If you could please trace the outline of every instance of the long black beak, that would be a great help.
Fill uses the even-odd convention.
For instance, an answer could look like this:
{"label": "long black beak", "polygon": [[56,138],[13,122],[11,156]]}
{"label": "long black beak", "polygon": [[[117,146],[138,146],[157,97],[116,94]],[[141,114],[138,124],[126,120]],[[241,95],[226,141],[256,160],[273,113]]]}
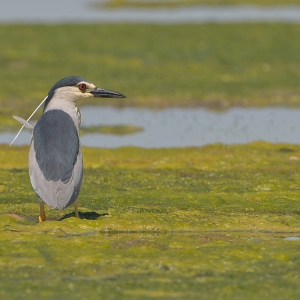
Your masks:
{"label": "long black beak", "polygon": [[113,91],[100,88],[96,88],[90,91],[90,92],[94,97],[111,98],[126,98],[126,96],[120,93]]}

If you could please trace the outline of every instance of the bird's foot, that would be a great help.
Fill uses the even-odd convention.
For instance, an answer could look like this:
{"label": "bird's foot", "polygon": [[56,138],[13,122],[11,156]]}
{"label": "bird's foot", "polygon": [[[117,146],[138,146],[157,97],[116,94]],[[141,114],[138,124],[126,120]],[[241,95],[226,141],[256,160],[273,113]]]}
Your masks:
{"label": "bird's foot", "polygon": [[41,200],[40,202],[40,209],[39,218],[39,222],[43,222],[46,221],[46,216],[44,206],[44,204]]}
{"label": "bird's foot", "polygon": [[46,215],[40,215],[39,217],[39,221],[40,223],[46,221]]}

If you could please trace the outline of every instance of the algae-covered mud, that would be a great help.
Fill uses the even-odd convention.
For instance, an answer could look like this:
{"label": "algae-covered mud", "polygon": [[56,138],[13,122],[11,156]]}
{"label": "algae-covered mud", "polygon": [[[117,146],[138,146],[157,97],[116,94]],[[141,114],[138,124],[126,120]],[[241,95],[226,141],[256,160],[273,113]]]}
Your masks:
{"label": "algae-covered mud", "polygon": [[1,267],[0,298],[5,299],[159,299],[199,299],[200,294],[202,299],[266,299],[296,299],[300,296],[299,281],[299,241],[284,241],[285,234],[241,233],[215,232],[211,233],[149,234],[138,233],[132,235],[127,233],[110,235],[95,233],[86,236],[68,235],[63,230],[55,229],[48,231],[42,229],[29,235],[23,232],[12,231],[7,228],[1,234]]}
{"label": "algae-covered mud", "polygon": [[100,87],[122,91],[129,98],[121,100],[96,100],[92,104],[106,104],[118,106],[142,106],[151,108],[204,106],[210,108],[223,109],[235,106],[243,106],[247,107],[275,105],[300,106],[299,89],[299,70],[300,24],[257,24],[149,25],[141,24],[137,26],[128,24],[112,25],[21,25],[0,25],[0,46],[0,79],[3,87],[0,91],[1,112],[0,125],[18,128],[18,124],[11,118],[12,114],[26,118],[44,98],[53,84],[64,76],[76,74],[87,78]]}
{"label": "algae-covered mud", "polygon": [[73,208],[62,211],[47,210],[48,221],[41,224],[37,223],[38,206],[36,197],[30,186],[27,168],[27,157],[28,147],[0,147],[0,228],[0,299],[32,299],[38,297],[44,299],[164,299],[178,298],[200,299],[262,299],[266,298],[296,299],[300,296],[299,277],[300,258],[299,253],[300,220],[299,215],[300,146],[262,143],[232,146],[214,145],[198,148],[148,150],[139,148],[99,149],[84,148],[85,171],[82,191],[80,195],[80,219],[73,218]]}
{"label": "algae-covered mud", "polygon": [[138,132],[143,131],[143,129],[142,127],[138,127],[130,124],[128,125],[122,125],[108,126],[110,125],[103,126],[99,126],[81,127],[80,130],[80,134],[82,135],[90,133],[95,133],[110,134],[123,135],[132,134]]}
{"label": "algae-covered mud", "polygon": [[194,5],[242,5],[240,4],[249,5],[253,4],[258,5],[291,5],[300,4],[299,0],[145,0],[110,0],[106,1],[102,1],[96,4],[99,8],[104,6],[111,7],[143,7],[147,8],[152,7],[172,7]]}

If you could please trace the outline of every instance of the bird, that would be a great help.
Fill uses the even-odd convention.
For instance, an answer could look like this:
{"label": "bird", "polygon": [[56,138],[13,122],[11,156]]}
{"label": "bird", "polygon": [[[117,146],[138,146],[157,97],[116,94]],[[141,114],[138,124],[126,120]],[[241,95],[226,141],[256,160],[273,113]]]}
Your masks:
{"label": "bird", "polygon": [[[32,131],[29,153],[29,175],[32,187],[38,197],[40,205],[39,218],[39,222],[46,222],[45,204],[50,207],[61,210],[73,204],[75,212],[75,217],[79,218],[78,207],[78,197],[81,187],[83,172],[83,162],[81,145],[79,137],[79,130],[81,122],[81,116],[80,111],[77,105],[77,101],[91,97],[108,98],[127,98],[122,94],[114,91],[96,87],[93,83],[79,76],[68,76],[55,83],[45,98],[29,118],[27,121],[19,117],[13,117],[24,125],[19,132],[25,127]],[[35,112],[44,102],[43,113],[34,127],[28,121]]]}

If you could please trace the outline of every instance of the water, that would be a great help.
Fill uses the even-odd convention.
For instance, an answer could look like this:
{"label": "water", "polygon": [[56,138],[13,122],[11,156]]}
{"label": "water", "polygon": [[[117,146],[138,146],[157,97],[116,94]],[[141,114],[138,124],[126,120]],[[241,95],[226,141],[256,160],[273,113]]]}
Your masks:
{"label": "water", "polygon": [[284,240],[291,241],[299,241],[300,239],[300,237],[286,237],[288,238],[284,238]]}
{"label": "water", "polygon": [[[146,109],[130,108],[125,108],[121,109],[110,107],[97,107],[90,106],[81,108],[82,118],[82,126],[117,125],[132,125],[144,128],[144,131],[122,136],[110,134],[103,134],[99,133],[87,134],[81,137],[81,141],[84,146],[95,147],[106,147],[113,148],[123,146],[135,146],[149,148],[174,147],[201,146],[214,143],[235,144],[240,143],[242,144],[261,140],[276,143],[285,143],[300,144],[300,109],[278,108],[235,108],[220,112],[211,111],[203,108],[170,108],[162,110],[154,111]],[[25,129],[15,143],[17,145],[28,144],[30,139],[30,134]],[[15,136],[15,133],[2,133],[0,136],[0,143],[4,143],[9,144]]]}
{"label": "water", "polygon": [[300,6],[264,6],[242,5],[214,6],[192,6],[169,8],[159,8],[147,9],[137,8],[95,9],[91,0],[53,0],[49,1],[33,0],[0,0],[1,7],[0,14],[0,23],[4,24],[11,23],[80,23],[161,23],[200,23],[215,22],[219,23],[248,22],[277,22],[300,23]]}

